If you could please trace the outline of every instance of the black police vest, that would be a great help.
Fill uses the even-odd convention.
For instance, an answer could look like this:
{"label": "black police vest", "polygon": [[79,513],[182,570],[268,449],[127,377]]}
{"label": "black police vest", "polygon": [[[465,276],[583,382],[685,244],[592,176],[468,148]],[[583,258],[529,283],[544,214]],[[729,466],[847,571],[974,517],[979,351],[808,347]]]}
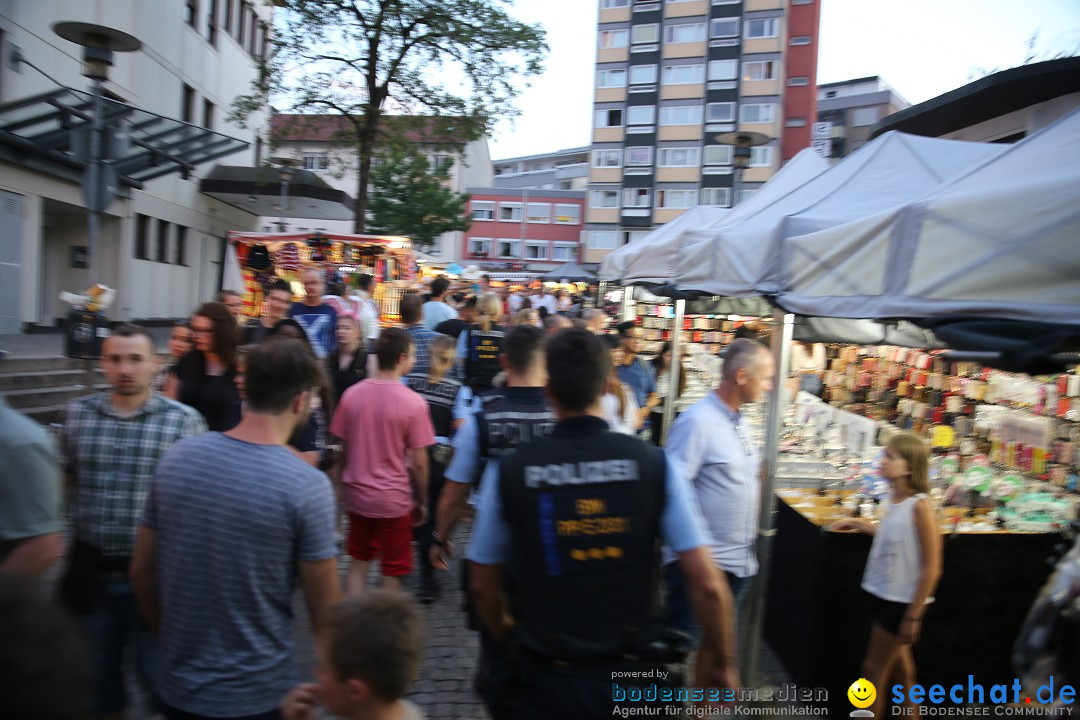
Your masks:
{"label": "black police vest", "polygon": [[[550,434],[555,427],[556,421],[541,388],[508,387],[492,389],[478,396],[481,404],[476,416],[479,454],[483,459],[500,458],[512,452],[520,445]],[[478,478],[483,469],[482,465],[478,470]]]}
{"label": "black police vest", "polygon": [[466,345],[465,370],[467,382],[477,392],[493,388],[492,382],[502,369],[499,361],[506,329],[494,323],[487,332],[478,325],[473,325],[467,330]]}
{"label": "black police vest", "polygon": [[507,588],[521,643],[532,651],[557,659],[615,658],[643,648],[658,637],[660,520],[665,498],[666,466],[662,452],[635,438],[578,422],[567,429],[565,421],[553,436],[522,445],[500,465],[500,492],[506,520],[512,532],[510,567],[517,581]]}

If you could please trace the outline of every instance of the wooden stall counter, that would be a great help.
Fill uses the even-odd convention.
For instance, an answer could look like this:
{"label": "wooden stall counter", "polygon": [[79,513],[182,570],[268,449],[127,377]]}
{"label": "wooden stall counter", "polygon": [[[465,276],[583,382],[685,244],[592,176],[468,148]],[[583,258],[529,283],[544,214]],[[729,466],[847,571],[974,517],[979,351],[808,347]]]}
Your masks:
{"label": "wooden stall counter", "polygon": [[[828,689],[830,717],[846,717],[852,709],[845,690],[859,677],[869,630],[868,602],[860,585],[872,538],[864,533],[827,531],[830,523],[851,513],[837,504],[834,491],[820,497],[813,489],[787,490],[777,490],[776,523],[764,634],[799,687]],[[1028,610],[1052,569],[1046,562],[1060,534],[1020,533],[998,529],[980,516],[968,519],[966,507],[940,510],[944,536],[944,567],[935,602],[925,613],[922,641],[914,647],[919,682],[925,685],[966,683],[969,674],[983,684],[1011,683],[1014,673],[1009,663],[1013,644]],[[956,514],[973,530],[954,532]]]}

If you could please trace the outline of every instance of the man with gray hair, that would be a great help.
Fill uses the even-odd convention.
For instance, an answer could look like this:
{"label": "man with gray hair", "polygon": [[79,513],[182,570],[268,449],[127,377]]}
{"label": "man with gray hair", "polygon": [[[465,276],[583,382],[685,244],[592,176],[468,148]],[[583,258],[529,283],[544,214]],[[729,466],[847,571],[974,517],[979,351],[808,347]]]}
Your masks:
{"label": "man with gray hair", "polygon": [[[720,386],[681,414],[672,425],[665,447],[669,457],[679,465],[691,482],[710,534],[710,550],[713,561],[726,575],[738,609],[758,568],[755,549],[760,501],[760,455],[739,412],[744,404],[761,402],[773,386],[774,364],[772,356],[763,345],[748,339],[735,339],[725,352]],[[665,569],[669,590],[669,625],[683,630],[693,631],[689,606],[674,557],[667,553],[664,560],[669,563]]]}
{"label": "man with gray hair", "polygon": [[583,319],[585,320],[587,329],[594,334],[605,334],[609,318],[603,310],[594,308],[586,311],[583,315]]}

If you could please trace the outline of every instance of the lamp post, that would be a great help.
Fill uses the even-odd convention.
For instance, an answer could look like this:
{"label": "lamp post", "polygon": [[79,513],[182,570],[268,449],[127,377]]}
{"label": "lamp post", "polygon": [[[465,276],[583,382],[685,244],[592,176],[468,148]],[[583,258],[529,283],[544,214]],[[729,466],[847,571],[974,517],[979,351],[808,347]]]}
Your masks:
{"label": "lamp post", "polygon": [[769,136],[756,132],[739,130],[723,133],[716,136],[716,140],[721,143],[734,146],[733,153],[734,181],[732,206],[736,205],[741,200],[742,182],[743,171],[749,167],[753,147],[764,145],[773,140]]}
{"label": "lamp post", "polygon": [[278,228],[279,232],[285,232],[287,225],[285,220],[286,216],[286,207],[288,199],[288,189],[299,165],[299,161],[292,158],[282,157],[271,158],[271,162],[277,163],[281,191],[280,198]]}
{"label": "lamp post", "polygon": [[106,210],[116,193],[117,175],[113,167],[102,162],[105,155],[115,156],[118,144],[123,142],[118,136],[108,139],[112,147],[106,148],[105,136],[106,129],[102,116],[102,82],[108,79],[108,67],[113,64],[113,52],[131,52],[141,48],[141,42],[133,36],[111,28],[80,22],[64,21],[53,24],[52,29],[55,34],[83,47],[83,75],[92,80],[92,116],[87,146],[86,170],[83,177],[82,194],[87,210],[87,270],[92,280],[93,264],[96,258],[96,247],[99,228],[99,215]]}

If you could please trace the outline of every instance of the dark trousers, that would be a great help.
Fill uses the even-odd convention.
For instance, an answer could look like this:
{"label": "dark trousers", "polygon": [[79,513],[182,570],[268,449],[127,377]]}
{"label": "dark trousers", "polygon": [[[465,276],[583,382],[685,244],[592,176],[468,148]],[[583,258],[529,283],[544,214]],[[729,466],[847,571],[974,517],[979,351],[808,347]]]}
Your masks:
{"label": "dark trousers", "polygon": [[[663,567],[664,577],[667,588],[667,623],[668,627],[690,634],[696,643],[701,638],[702,629],[700,624],[696,621],[683,576],[678,562],[672,562]],[[735,602],[735,613],[738,614],[748,593],[752,577],[740,578],[725,570],[725,575]]]}
{"label": "dark trousers", "polygon": [[420,557],[417,566],[420,570],[422,576],[431,576],[434,570],[429,561],[432,544],[432,533],[435,529],[437,506],[440,493],[444,483],[444,474],[446,466],[435,461],[429,449],[428,511],[428,518],[426,523],[416,529]]}
{"label": "dark trousers", "polygon": [[250,715],[221,717],[215,716],[213,717],[193,714],[163,704],[162,709],[163,715],[169,720],[282,720],[282,716],[279,709],[275,709],[262,713]]}

